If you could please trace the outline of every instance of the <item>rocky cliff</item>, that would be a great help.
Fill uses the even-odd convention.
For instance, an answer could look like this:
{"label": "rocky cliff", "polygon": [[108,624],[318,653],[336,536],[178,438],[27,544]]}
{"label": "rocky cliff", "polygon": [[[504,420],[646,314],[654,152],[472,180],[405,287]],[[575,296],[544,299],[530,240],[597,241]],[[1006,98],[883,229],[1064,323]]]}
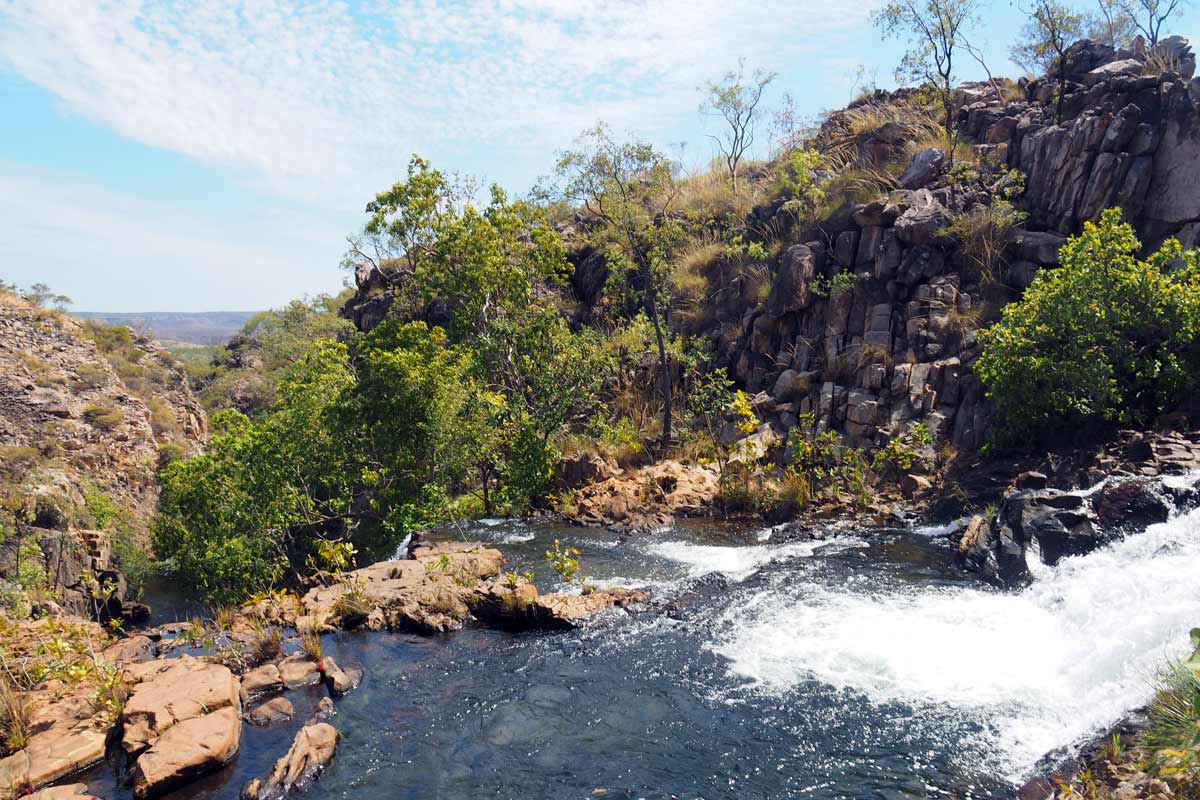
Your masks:
{"label": "rocky cliff", "polygon": [[[104,526],[111,515],[121,514],[134,535],[142,535],[158,501],[157,469],[162,459],[197,452],[207,432],[206,416],[189,389],[184,369],[156,343],[132,335],[128,329],[83,325],[63,315],[36,307],[11,295],[0,293],[0,494],[6,514],[0,539],[0,577],[10,574],[19,543],[34,540],[40,545],[42,565],[54,585],[79,602],[83,571],[105,572],[111,568],[111,549],[103,533],[85,529]],[[20,536],[11,536],[14,524]]]}
{"label": "rocky cliff", "polygon": [[[940,439],[969,450],[983,444],[988,428],[988,410],[982,387],[970,368],[980,352],[975,330],[997,305],[1015,298],[1039,270],[1055,266],[1061,242],[1110,206],[1120,205],[1148,248],[1176,235],[1186,248],[1200,244],[1200,87],[1191,79],[1195,63],[1185,41],[1175,38],[1163,43],[1179,72],[1152,73],[1137,53],[1117,53],[1085,41],[1073,46],[1061,120],[1052,99],[1058,84],[1048,80],[1021,82],[1018,92],[999,92],[987,84],[962,87],[959,128],[982,165],[1018,170],[1026,184],[1016,202],[1029,216],[1004,242],[998,286],[988,287],[971,263],[966,246],[945,230],[954,218],[995,202],[995,193],[962,186],[942,169],[940,152],[919,152],[899,180],[897,189],[870,203],[847,204],[808,233],[812,238],[783,252],[766,302],[746,309],[738,335],[720,334],[719,346],[737,379],[751,391],[769,393],[775,428],[790,428],[800,413],[814,412],[822,426],[842,430],[859,443],[870,443],[880,430],[919,419]],[[903,142],[888,136],[886,126],[857,141],[859,161],[883,166]],[[855,275],[853,289],[821,298],[814,289],[841,272]],[[836,114],[825,125],[839,124]]]}

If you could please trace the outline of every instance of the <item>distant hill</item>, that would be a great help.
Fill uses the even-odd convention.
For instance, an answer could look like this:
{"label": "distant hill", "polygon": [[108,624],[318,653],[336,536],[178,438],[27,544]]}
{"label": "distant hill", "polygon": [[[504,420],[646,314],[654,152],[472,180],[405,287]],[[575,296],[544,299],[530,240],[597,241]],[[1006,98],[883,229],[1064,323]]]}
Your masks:
{"label": "distant hill", "polygon": [[241,329],[247,320],[258,312],[242,311],[216,311],[212,312],[144,312],[126,313],[72,312],[71,317],[96,320],[113,325],[125,325],[161,341],[199,345],[222,344]]}

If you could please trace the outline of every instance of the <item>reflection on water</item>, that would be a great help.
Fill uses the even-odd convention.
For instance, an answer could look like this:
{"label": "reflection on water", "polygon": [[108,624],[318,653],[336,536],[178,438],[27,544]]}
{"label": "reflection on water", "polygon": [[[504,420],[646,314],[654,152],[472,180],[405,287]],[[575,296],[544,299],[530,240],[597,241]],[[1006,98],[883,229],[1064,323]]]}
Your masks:
{"label": "reflection on water", "polygon": [[[344,738],[333,768],[308,792],[312,798],[705,798],[1011,796],[1013,783],[1045,751],[1099,727],[1146,698],[1145,673],[1200,615],[1200,600],[1183,580],[1200,547],[1199,522],[1189,516],[1085,558],[1067,560],[1022,593],[1000,593],[954,571],[945,539],[916,533],[838,530],[821,541],[790,540],[785,530],[740,532],[701,522],[619,543],[614,534],[598,530],[495,520],[442,535],[496,541],[517,571],[532,570],[544,591],[558,582],[541,557],[552,538],[581,549],[583,569],[596,583],[647,586],[656,598],[650,611],[622,613],[585,630],[559,634],[512,634],[476,628],[440,636],[350,633],[326,636],[326,648],[340,663],[366,666],[365,685],[339,701],[334,721]],[[294,722],[268,729],[246,727],[243,751],[226,771],[176,793],[179,797],[234,798],[247,779],[267,772],[320,697],[319,689],[290,694],[298,712]],[[105,767],[88,773],[93,792],[113,799],[127,795]],[[1126,598],[1119,614],[1105,591]]]}

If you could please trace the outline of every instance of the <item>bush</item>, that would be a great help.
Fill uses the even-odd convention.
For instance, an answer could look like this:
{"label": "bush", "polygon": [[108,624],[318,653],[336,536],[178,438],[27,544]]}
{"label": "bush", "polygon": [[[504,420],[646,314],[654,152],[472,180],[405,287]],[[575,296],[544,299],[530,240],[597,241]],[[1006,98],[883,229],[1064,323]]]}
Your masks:
{"label": "bush", "polygon": [[1060,268],[1041,271],[1021,301],[1007,306],[999,323],[983,334],[984,348],[975,370],[985,384],[1001,425],[1002,444],[1063,430],[1077,430],[1107,423],[1144,424],[1188,397],[1200,383],[1200,269],[1195,251],[1185,252],[1173,238],[1145,261],[1134,257],[1141,247],[1131,226],[1122,222],[1120,209],[1108,209],[1098,223],[1085,223],[1083,233],[1067,241],[1060,251]]}

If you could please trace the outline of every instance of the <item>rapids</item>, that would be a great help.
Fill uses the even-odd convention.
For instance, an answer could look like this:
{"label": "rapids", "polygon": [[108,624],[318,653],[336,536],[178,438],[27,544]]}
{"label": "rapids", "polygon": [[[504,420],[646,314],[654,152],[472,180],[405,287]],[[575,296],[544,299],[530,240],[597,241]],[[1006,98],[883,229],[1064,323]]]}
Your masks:
{"label": "rapids", "polygon": [[[659,798],[1008,797],[1048,751],[1072,748],[1148,700],[1155,669],[1186,649],[1186,630],[1200,622],[1196,569],[1200,562],[1200,512],[1191,512],[1093,553],[1036,570],[1034,583],[1021,591],[998,591],[954,569],[945,530],[832,530],[823,541],[789,541],[785,529],[738,531],[709,523],[691,523],[617,543],[614,533],[546,524],[492,521],[448,530],[443,535],[495,542],[518,570],[532,569],[543,590],[555,585],[541,555],[554,538],[581,549],[583,569],[597,584],[645,587],[656,597],[652,609],[632,615],[622,612],[583,630],[560,634],[508,634],[475,627],[440,637],[346,632],[326,637],[326,652],[367,669],[365,685],[339,701],[333,722],[345,737],[331,769],[306,794],[312,798]],[[234,798],[244,781],[266,772],[321,696],[316,689],[291,693],[297,720],[273,729],[246,727],[241,755],[224,771],[176,792],[179,798]],[[129,796],[106,765],[86,774],[93,792],[113,800]]]}

